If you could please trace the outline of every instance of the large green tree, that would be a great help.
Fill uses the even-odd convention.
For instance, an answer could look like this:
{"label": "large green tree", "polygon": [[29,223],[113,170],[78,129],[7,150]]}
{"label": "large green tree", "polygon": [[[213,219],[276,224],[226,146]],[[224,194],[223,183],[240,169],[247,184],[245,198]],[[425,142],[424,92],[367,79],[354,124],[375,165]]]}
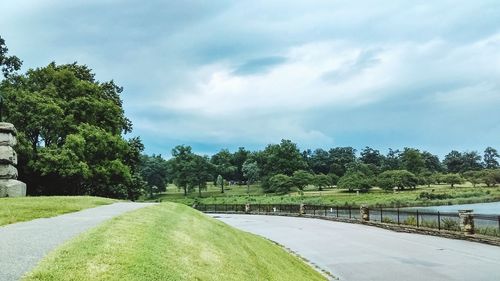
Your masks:
{"label": "large green tree", "polygon": [[406,170],[388,170],[378,175],[377,179],[377,183],[379,187],[385,190],[391,190],[395,188],[400,189],[411,188],[415,188],[418,184],[418,178],[412,173]]}
{"label": "large green tree", "polygon": [[496,149],[495,149],[491,147],[487,147],[484,152],[484,158],[483,158],[486,170],[487,169],[495,169],[499,167],[498,157],[499,159],[500,157],[500,156]]}
{"label": "large green tree", "polygon": [[[18,166],[20,179],[28,183],[28,194],[89,194],[134,199],[139,193],[142,186],[138,172],[140,152],[143,148],[140,139],[126,140],[121,136],[132,131],[131,122],[125,117],[120,96],[122,89],[112,81],[104,82],[97,81],[91,69],[84,65],[74,64],[57,65],[52,63],[45,67],[28,70],[26,74],[11,74],[3,81],[0,87],[4,99],[5,120],[14,124],[19,132],[18,136],[19,142],[17,149],[19,156]],[[72,161],[78,169],[82,168],[81,173],[63,171],[68,167],[48,166],[53,160],[63,156]],[[84,155],[72,151],[84,147]],[[84,171],[85,166],[89,166],[90,174]]]}
{"label": "large green tree", "polygon": [[161,155],[153,155],[151,156],[145,155],[141,155],[140,172],[141,176],[147,183],[147,189],[149,192],[151,198],[155,192],[159,192],[166,191],[166,187],[168,180],[168,167],[167,160],[163,159]]}
{"label": "large green tree", "polygon": [[3,76],[7,78],[9,75],[15,71],[19,70],[22,64],[22,62],[18,57],[14,56],[9,56],[8,53],[8,48],[7,48],[5,40],[0,36],[0,65]]}

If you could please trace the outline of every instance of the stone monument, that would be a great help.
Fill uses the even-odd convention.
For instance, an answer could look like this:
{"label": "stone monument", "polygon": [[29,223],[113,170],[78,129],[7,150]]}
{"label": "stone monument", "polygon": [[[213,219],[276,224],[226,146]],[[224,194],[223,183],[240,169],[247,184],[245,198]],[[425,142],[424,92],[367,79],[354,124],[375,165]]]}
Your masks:
{"label": "stone monument", "polygon": [[0,122],[0,197],[21,197],[26,196],[26,184],[17,180],[18,174],[17,170],[14,166],[17,165],[17,155],[13,148],[16,144],[16,138],[17,132],[13,124]]}

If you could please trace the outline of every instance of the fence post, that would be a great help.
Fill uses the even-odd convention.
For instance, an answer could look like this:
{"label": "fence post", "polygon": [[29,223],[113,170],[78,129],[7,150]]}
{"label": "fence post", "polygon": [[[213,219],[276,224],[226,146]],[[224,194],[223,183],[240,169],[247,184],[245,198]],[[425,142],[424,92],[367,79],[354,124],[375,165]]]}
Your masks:
{"label": "fence post", "polygon": [[383,218],[383,210],[381,206],[380,211],[380,221],[382,224]]}
{"label": "fence post", "polygon": [[400,223],[400,211],[398,207],[397,209],[397,218],[398,226]]}
{"label": "fence post", "polygon": [[461,229],[465,235],[472,235],[475,233],[474,224],[473,214],[473,210],[459,210],[460,223],[460,227]]}
{"label": "fence post", "polygon": [[360,208],[361,221],[364,222],[370,221],[369,220],[369,208],[367,206],[363,205]]}
{"label": "fence post", "polygon": [[416,222],[418,228],[419,226],[419,213],[417,208],[416,213]]}
{"label": "fence post", "polygon": [[339,208],[337,204],[336,209],[336,216],[339,217]]}
{"label": "fence post", "polygon": [[350,220],[352,216],[351,213],[351,206],[349,206],[349,218]]}
{"label": "fence post", "polygon": [[316,213],[316,206],[314,206],[313,209],[313,215],[317,214]]}
{"label": "fence post", "polygon": [[[324,206],[324,215],[326,218],[327,214],[327,208],[328,207]],[[500,222],[500,215],[499,217],[499,224]],[[500,224],[499,225],[500,227]]]}
{"label": "fence post", "polygon": [[440,216],[440,212],[439,211],[437,212],[438,216],[438,228],[439,232],[441,228],[440,226],[441,222]]}

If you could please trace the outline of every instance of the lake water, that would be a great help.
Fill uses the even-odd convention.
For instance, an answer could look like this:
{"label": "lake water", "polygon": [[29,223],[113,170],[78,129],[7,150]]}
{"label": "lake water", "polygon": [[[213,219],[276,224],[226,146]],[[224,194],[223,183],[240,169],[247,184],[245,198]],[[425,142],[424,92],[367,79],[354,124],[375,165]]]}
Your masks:
{"label": "lake water", "polygon": [[500,202],[493,202],[489,203],[478,203],[474,204],[452,205],[436,206],[424,207],[420,207],[410,208],[413,209],[424,210],[446,212],[458,212],[458,210],[462,210],[469,209],[473,210],[477,214],[489,214],[500,215]]}

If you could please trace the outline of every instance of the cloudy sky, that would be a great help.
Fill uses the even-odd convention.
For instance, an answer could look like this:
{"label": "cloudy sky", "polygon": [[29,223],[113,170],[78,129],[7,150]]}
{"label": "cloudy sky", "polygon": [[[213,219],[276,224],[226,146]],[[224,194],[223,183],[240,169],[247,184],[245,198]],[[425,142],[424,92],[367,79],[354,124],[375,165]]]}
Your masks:
{"label": "cloudy sky", "polygon": [[10,52],[24,60],[24,69],[45,65],[52,61],[62,64],[77,61],[93,68],[99,80],[114,80],[125,88],[123,98],[127,116],[134,122],[134,135],[140,135],[147,147],[146,152],[168,156],[172,147],[178,144],[192,145],[198,153],[213,153],[222,148],[236,149],[239,145],[255,150],[285,138],[293,140],[302,148],[352,146],[359,149],[369,145],[384,152],[389,148],[416,147],[442,156],[452,149],[483,151],[486,146],[500,147],[500,5],[497,0],[456,1],[360,1],[310,0],[296,1],[222,0],[212,1],[190,0],[181,1],[55,0],[2,0],[0,4],[0,34],[7,42]]}

